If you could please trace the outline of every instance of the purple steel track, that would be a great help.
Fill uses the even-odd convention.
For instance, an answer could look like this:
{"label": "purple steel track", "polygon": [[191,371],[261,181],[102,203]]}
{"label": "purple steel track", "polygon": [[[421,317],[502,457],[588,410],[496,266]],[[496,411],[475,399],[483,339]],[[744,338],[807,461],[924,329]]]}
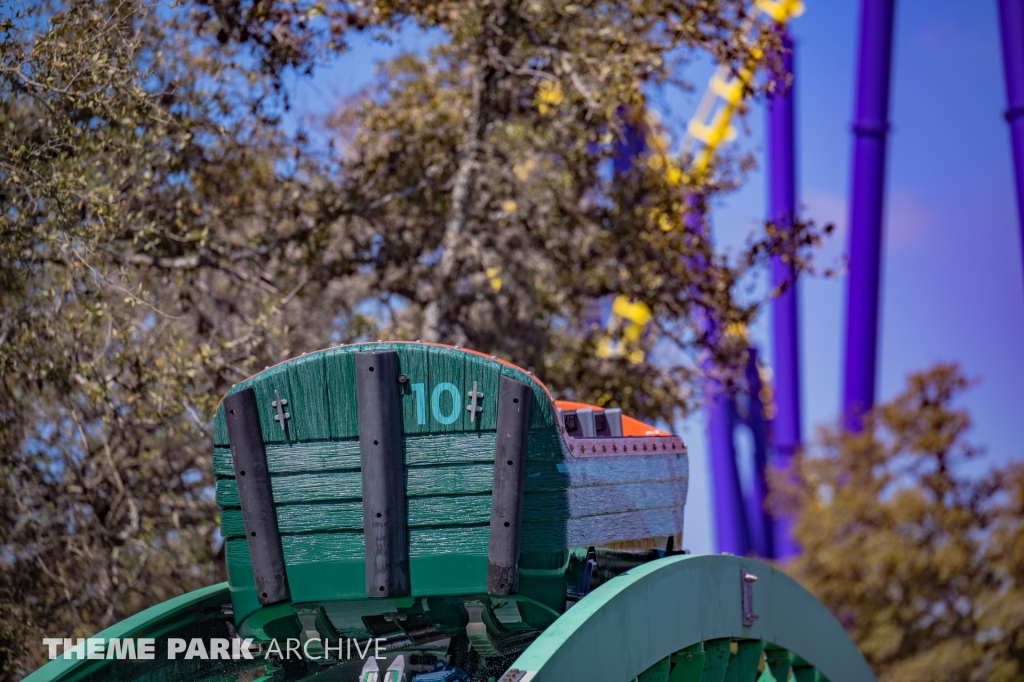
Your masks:
{"label": "purple steel track", "polygon": [[1024,0],[1000,0],[999,5],[1005,80],[1006,84],[1008,107],[1004,116],[1010,125],[1016,181],[1016,188],[1020,228],[1024,247]]}
{"label": "purple steel track", "polygon": [[861,24],[854,132],[853,186],[850,207],[849,275],[848,280],[845,372],[843,394],[843,411],[847,429],[860,430],[862,415],[874,406],[876,373],[883,213],[891,64],[895,0],[862,0]]}
{"label": "purple steel track", "polygon": [[[773,467],[780,470],[788,469],[793,456],[801,444],[801,415],[798,296],[793,265],[776,255],[772,262],[772,287],[787,287],[772,303],[773,367],[776,412],[772,424]],[[782,230],[791,230],[797,213],[795,166],[794,86],[789,86],[768,101],[768,128],[769,219]],[[778,518],[774,520],[772,557],[783,559],[795,555],[798,550],[792,538],[790,518]],[[788,32],[784,32],[782,38],[785,51],[782,57],[784,71],[781,75],[793,74],[793,44]]]}

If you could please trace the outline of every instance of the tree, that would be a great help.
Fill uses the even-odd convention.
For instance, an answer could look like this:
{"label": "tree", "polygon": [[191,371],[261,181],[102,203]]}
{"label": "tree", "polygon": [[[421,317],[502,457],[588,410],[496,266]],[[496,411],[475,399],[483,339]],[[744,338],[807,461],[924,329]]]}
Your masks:
{"label": "tree", "polygon": [[838,616],[882,680],[1017,680],[1024,674],[1024,470],[1018,462],[995,469],[985,476],[973,476],[963,465],[981,453],[965,439],[971,423],[968,414],[953,405],[968,383],[956,365],[941,365],[910,377],[904,393],[873,411],[861,434],[829,429],[823,432],[821,456],[801,455],[779,501],[796,516],[795,534],[802,551],[788,569]]}
{"label": "tree", "polygon": [[[382,337],[435,338],[473,347],[527,365],[561,395],[621,406],[644,417],[664,419],[691,408],[700,388],[692,356],[706,351],[727,371],[744,349],[722,329],[750,321],[761,302],[745,299],[737,284],[775,252],[800,260],[817,235],[803,226],[791,239],[769,227],[734,259],[714,249],[702,220],[706,201],[738,183],[747,160],[726,154],[707,174],[686,174],[686,161],[652,144],[625,174],[607,172],[628,124],[662,133],[643,116],[645,95],[676,77],[683,57],[701,48],[738,67],[759,68],[776,41],[770,30],[748,42],[738,31],[749,5],[738,0],[678,2],[364,2],[320,4],[266,0],[163,5],[153,0],[54,0],[7,12],[0,26],[0,279],[0,667],[7,676],[23,675],[42,663],[41,636],[86,636],[152,603],[215,580],[219,570],[211,471],[210,423],[217,402],[231,385],[265,365],[330,344]],[[307,133],[285,125],[288,73],[306,73],[356,30],[394,39],[409,22],[436,30],[439,45],[424,57],[406,55],[384,66],[377,84]],[[633,341],[630,356],[600,357],[591,307],[614,294],[632,295],[652,309],[656,334]],[[327,134],[334,147],[314,143]]]}
{"label": "tree", "polygon": [[0,35],[0,199],[0,307],[0,575],[0,665],[8,677],[25,674],[42,663],[42,636],[86,636],[150,604],[215,581],[221,570],[215,562],[217,517],[211,491],[209,422],[220,395],[254,369],[289,352],[289,318],[281,311],[303,278],[304,257],[315,248],[320,171],[302,155],[302,141],[284,135],[276,121],[270,79],[244,67],[238,52],[193,41],[191,25],[167,7],[133,2],[78,2],[6,12]]}

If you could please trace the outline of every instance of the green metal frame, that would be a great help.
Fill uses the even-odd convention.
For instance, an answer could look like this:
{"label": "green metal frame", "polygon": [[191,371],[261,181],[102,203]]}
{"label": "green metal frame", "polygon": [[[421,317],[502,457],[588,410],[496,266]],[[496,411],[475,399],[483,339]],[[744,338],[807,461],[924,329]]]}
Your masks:
{"label": "green metal frame", "polygon": [[[520,682],[580,680],[591,682],[625,682],[638,678],[646,682],[718,682],[748,678],[737,669],[754,665],[750,682],[754,681],[763,650],[770,666],[774,654],[789,652],[796,679],[826,679],[832,682],[865,682],[877,679],[860,652],[839,623],[821,603],[795,581],[765,563],[728,555],[687,556],[664,558],[633,569],[605,583],[563,615],[518,658],[510,669],[527,672]],[[757,577],[751,585],[756,621],[745,627],[742,602],[743,569]],[[669,674],[674,655],[676,666]],[[761,680],[776,679],[762,674]]]}
{"label": "green metal frame", "polygon": [[[136,614],[91,637],[102,640],[149,637],[156,638],[187,627],[209,616],[210,611],[230,602],[228,583],[223,582],[175,597]],[[109,666],[113,661],[68,659],[58,657],[24,678],[23,682],[71,682],[85,678],[101,668]]]}

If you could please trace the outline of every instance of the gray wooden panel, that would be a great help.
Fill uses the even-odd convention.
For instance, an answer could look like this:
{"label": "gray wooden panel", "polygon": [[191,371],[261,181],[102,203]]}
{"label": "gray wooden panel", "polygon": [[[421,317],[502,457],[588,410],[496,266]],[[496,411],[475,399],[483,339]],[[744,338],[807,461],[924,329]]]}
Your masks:
{"label": "gray wooden panel", "polygon": [[623,456],[583,458],[568,458],[557,466],[568,475],[571,486],[583,486],[606,485],[665,480],[688,480],[688,461],[686,455],[680,454],[667,455]]}

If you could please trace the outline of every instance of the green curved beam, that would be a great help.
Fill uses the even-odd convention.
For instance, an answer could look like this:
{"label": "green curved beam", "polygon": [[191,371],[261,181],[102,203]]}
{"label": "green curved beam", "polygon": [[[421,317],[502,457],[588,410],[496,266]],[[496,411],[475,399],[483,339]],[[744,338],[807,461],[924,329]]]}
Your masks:
{"label": "green curved beam", "polygon": [[[577,679],[592,682],[627,682],[684,647],[714,639],[737,638],[763,641],[783,647],[811,664],[831,682],[864,682],[876,679],[868,664],[840,624],[822,604],[791,578],[766,564],[753,560],[727,555],[686,555],[649,562],[609,581],[582,600],[547,628],[513,664],[512,669],[528,672],[521,682],[558,682]],[[744,627],[741,603],[742,568],[758,577],[752,585],[753,611],[758,617],[751,627]]]}
{"label": "green curved beam", "polygon": [[[204,610],[208,607],[219,608],[221,604],[231,603],[228,582],[221,582],[165,601],[123,620],[91,637],[102,640],[144,637],[156,637],[196,621],[205,615]],[[93,673],[98,669],[110,665],[114,661],[67,659],[57,657],[24,678],[23,682],[72,682]]]}

